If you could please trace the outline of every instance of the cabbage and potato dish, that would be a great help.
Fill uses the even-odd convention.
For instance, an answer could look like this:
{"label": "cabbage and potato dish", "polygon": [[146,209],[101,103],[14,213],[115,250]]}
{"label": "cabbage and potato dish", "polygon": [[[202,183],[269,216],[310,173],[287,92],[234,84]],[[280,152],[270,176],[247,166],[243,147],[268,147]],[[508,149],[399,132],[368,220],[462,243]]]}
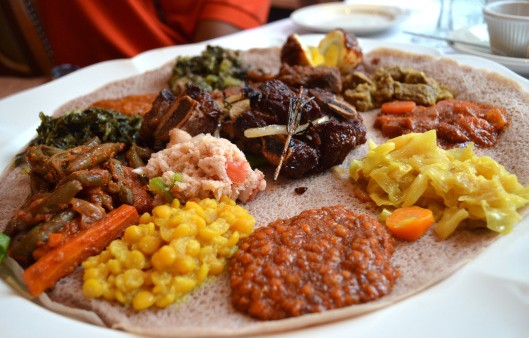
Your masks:
{"label": "cabbage and potato dish", "polygon": [[370,141],[368,154],[364,159],[352,161],[350,165],[350,175],[353,180],[365,183],[370,198],[379,206],[395,208],[417,205],[432,210],[436,220],[435,231],[440,238],[445,239],[461,224],[472,226],[485,226],[491,230],[501,233],[507,233],[522,218],[516,210],[529,203],[529,187],[525,187],[520,184],[516,175],[510,173],[501,165],[488,156],[478,156],[474,153],[472,144],[464,148],[445,150],[437,146],[435,130],[420,134],[413,133],[394,138],[379,146]]}

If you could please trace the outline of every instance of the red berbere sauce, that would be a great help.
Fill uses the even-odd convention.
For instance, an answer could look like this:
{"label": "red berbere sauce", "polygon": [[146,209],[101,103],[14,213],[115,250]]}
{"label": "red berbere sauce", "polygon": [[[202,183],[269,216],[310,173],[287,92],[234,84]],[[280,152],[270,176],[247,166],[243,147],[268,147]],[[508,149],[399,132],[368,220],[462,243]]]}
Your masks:
{"label": "red berbere sauce", "polygon": [[441,146],[450,147],[472,142],[481,147],[491,147],[497,143],[501,134],[510,125],[509,116],[504,108],[484,103],[476,103],[459,100],[443,100],[431,107],[417,106],[412,112],[401,114],[380,113],[375,121],[375,127],[380,129],[386,137],[394,137],[413,132],[419,133],[434,129],[437,131],[437,137]]}
{"label": "red berbere sauce", "polygon": [[239,250],[231,259],[229,265],[232,303],[236,309],[255,318],[263,320],[274,320],[297,316],[376,300],[390,292],[399,273],[389,262],[394,250],[394,240],[383,225],[370,216],[355,213],[339,205],[315,210],[307,210],[292,218],[277,220],[265,227],[256,229],[250,236],[242,240]]}
{"label": "red berbere sauce", "polygon": [[109,109],[115,110],[121,113],[126,115],[133,116],[139,114],[144,115],[151,109],[153,101],[155,100],[158,94],[156,93],[149,93],[151,94],[137,95],[131,95],[121,98],[107,99],[103,99],[99,101],[93,103],[90,107]]}

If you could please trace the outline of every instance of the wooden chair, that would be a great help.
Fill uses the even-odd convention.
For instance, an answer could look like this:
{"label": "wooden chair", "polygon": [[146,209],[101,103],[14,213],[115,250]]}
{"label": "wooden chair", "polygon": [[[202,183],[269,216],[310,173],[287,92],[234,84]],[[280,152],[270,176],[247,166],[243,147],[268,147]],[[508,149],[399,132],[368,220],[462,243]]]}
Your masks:
{"label": "wooden chair", "polygon": [[38,10],[32,0],[0,0],[0,39],[2,42],[0,45],[0,72],[6,75],[32,76],[43,75],[49,75],[50,71],[54,64],[53,53],[44,33],[38,17]]}

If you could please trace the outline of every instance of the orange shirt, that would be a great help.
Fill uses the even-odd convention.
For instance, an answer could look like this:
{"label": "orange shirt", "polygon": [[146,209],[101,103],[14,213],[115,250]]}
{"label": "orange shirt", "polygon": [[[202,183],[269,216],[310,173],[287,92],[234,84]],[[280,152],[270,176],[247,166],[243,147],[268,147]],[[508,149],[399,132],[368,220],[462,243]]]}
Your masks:
{"label": "orange shirt", "polygon": [[143,51],[155,48],[188,43],[192,42],[195,26],[202,19],[222,21],[242,29],[257,27],[267,21],[270,4],[270,0],[250,0],[246,1],[236,0],[40,0],[38,6],[43,28],[54,53],[56,64],[68,63],[84,66],[104,60],[131,57]]}

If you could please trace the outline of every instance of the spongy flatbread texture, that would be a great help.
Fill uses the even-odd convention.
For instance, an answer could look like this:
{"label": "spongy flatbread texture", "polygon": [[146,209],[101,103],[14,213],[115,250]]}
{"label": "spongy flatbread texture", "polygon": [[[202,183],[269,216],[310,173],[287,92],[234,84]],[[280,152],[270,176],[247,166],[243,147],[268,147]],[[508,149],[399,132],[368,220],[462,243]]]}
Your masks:
{"label": "spongy flatbread texture", "polygon": [[[122,306],[104,301],[84,298],[82,294],[82,270],[78,269],[74,274],[61,280],[47,295],[52,300],[45,305],[60,313],[69,314],[64,305],[87,310],[84,320],[93,322],[93,313],[97,314],[106,326],[144,334],[162,336],[229,336],[290,330],[351,317],[378,309],[423,290],[446,277],[474,257],[497,238],[491,231],[481,230],[458,231],[446,241],[439,241],[431,231],[416,242],[398,242],[393,261],[402,273],[393,290],[389,295],[375,302],[278,321],[260,322],[235,311],[230,304],[228,273],[224,273],[195,291],[183,302],[162,310],[151,310],[138,313],[127,309]],[[401,65],[420,69],[455,91],[460,99],[488,102],[506,107],[511,115],[511,125],[494,148],[477,151],[492,157],[518,176],[523,185],[529,184],[529,111],[529,98],[515,82],[490,72],[459,65],[451,60],[412,55],[390,50],[378,50],[366,55],[366,69],[371,70],[382,65]],[[353,185],[347,180],[332,172],[328,172],[298,180],[279,179],[276,183],[271,178],[272,172],[265,172],[268,183],[267,189],[245,206],[256,219],[258,228],[276,219],[291,217],[306,209],[341,204],[354,211],[374,215],[378,212],[369,204],[361,203],[353,194]],[[74,107],[83,107],[99,99],[156,91],[164,85],[170,69],[168,65],[157,71],[106,86],[92,94],[69,103],[60,109],[58,114]],[[368,130],[368,138],[380,143],[386,140],[372,125],[377,112],[367,112],[362,115]],[[27,191],[27,182],[16,181],[22,174],[14,172],[0,183],[0,191],[16,188]],[[360,159],[366,154],[368,146],[364,145],[350,153],[343,167],[353,158]],[[0,209],[5,220],[17,208],[15,202],[9,210]],[[301,195],[294,193],[295,187],[308,187],[307,191]],[[19,205],[25,195],[21,192],[17,196]],[[76,318],[82,317],[77,310]]]}

